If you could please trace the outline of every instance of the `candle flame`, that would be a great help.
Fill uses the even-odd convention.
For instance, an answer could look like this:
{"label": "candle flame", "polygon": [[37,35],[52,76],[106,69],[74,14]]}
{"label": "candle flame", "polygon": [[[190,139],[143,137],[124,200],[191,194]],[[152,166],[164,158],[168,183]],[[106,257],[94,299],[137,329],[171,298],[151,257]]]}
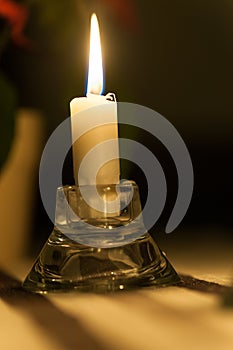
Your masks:
{"label": "candle flame", "polygon": [[102,93],[103,87],[103,73],[102,58],[101,47],[99,27],[98,20],[96,14],[94,13],[91,18],[90,44],[89,63],[88,80],[87,89],[87,93],[96,94],[100,95]]}

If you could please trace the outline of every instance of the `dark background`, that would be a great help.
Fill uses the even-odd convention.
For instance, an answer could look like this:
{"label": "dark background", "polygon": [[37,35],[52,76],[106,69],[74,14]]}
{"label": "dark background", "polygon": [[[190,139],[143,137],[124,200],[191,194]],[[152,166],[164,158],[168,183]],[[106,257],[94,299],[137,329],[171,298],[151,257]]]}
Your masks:
{"label": "dark background", "polygon": [[[57,125],[69,115],[69,102],[74,96],[85,96],[86,75],[88,58],[89,21],[92,11],[96,12],[100,22],[106,83],[105,92],[111,91],[116,93],[118,101],[136,103],[152,108],[168,119],[179,132],[188,147],[194,167],[195,184],[192,202],[186,216],[171,238],[164,238],[164,228],[176,199],[177,181],[175,167],[168,153],[161,144],[143,131],[121,127],[119,135],[133,137],[152,149],[161,163],[165,172],[168,184],[168,197],[165,211],[153,231],[161,241],[179,239],[188,230],[192,232],[190,239],[208,239],[214,235],[215,240],[231,240],[232,210],[232,151],[233,105],[232,93],[233,81],[233,3],[229,0],[189,0],[125,1],[117,11],[116,1],[72,1],[68,3],[60,0],[57,15],[52,15],[43,22],[40,21],[41,10],[39,6],[31,6],[29,22],[26,28],[27,35],[37,44],[35,50],[25,50],[9,43],[2,56],[1,65],[6,74],[16,87],[20,106],[35,107],[43,111],[46,117],[48,137]],[[43,208],[38,195],[38,204],[35,216],[35,233],[39,246],[49,234],[52,227]],[[136,180],[139,185],[143,203],[146,198],[146,182],[140,170],[133,166],[127,168],[124,163],[122,176]],[[64,168],[64,183],[72,183],[72,166],[69,156]]]}

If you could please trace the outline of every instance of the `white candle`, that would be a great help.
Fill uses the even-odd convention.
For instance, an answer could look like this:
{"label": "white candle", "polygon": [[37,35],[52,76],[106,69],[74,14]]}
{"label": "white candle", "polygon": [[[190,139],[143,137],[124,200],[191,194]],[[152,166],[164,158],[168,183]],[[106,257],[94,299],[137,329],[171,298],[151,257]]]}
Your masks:
{"label": "white candle", "polygon": [[[99,28],[97,18],[93,13],[91,20],[90,52],[89,63],[87,97],[75,98],[70,102],[72,139],[76,140],[73,144],[73,156],[74,176],[76,185],[84,185],[91,184],[92,164],[87,162],[85,168],[82,172],[81,176],[78,176],[80,165],[86,154],[97,145],[109,139],[118,139],[117,108],[117,103],[113,100],[109,100],[109,96],[102,96],[101,94],[103,87],[103,78],[102,59],[100,41]],[[119,163],[119,150],[117,145],[113,149],[114,158],[101,167],[97,175],[96,180],[96,184],[115,184],[119,183],[120,170]],[[93,123],[94,126],[98,120],[98,126],[87,132],[77,139],[77,135],[82,134],[82,130],[84,130]],[[97,161],[102,165],[105,154],[97,151],[96,154]],[[78,113],[89,109],[88,113]],[[108,108],[103,108],[108,103]],[[100,124],[105,123],[105,125]]]}

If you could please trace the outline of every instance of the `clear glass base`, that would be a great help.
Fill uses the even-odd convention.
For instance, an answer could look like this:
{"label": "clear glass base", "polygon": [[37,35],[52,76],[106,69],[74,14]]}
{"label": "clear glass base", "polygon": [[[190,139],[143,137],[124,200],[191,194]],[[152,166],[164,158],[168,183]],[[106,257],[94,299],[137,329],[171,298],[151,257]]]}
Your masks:
{"label": "clear glass base", "polygon": [[128,181],[123,184],[115,185],[98,185],[98,194],[95,187],[91,185],[79,187],[75,186],[68,186],[58,189],[56,204],[55,227],[23,285],[27,289],[37,292],[46,292],[50,291],[57,292],[73,291],[108,292],[144,286],[166,286],[179,282],[179,277],[146,230],[142,220],[140,199],[137,185],[133,181]]}
{"label": "clear glass base", "polygon": [[31,271],[22,286],[31,291],[43,293],[51,291],[54,292],[81,291],[90,292],[111,292],[119,290],[127,290],[143,286],[152,286],[159,287],[177,284],[180,280],[176,272],[166,258],[161,252],[152,238],[147,234],[132,243],[120,247],[108,248],[94,248],[82,245],[71,240],[61,233],[55,228],[41,252]]}

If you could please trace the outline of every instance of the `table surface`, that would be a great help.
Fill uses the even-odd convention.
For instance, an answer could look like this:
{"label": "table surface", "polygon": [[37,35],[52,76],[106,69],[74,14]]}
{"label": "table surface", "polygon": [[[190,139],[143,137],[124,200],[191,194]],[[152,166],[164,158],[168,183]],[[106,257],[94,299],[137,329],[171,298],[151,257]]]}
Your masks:
{"label": "table surface", "polygon": [[159,289],[140,289],[135,291],[104,295],[88,294],[50,294],[45,296],[27,293],[17,288],[31,267],[31,261],[22,260],[8,266],[7,271],[0,273],[0,308],[1,312],[0,329],[0,348],[6,350],[22,348],[26,350],[48,349],[65,350],[81,349],[100,350],[132,350],[153,349],[164,350],[169,349],[233,350],[233,308],[222,307],[222,294],[224,290],[218,284],[230,285],[233,277],[233,259],[231,247],[225,242],[222,247],[209,245],[207,250],[206,245],[193,244],[179,249],[168,244],[167,249],[167,255],[178,272],[194,276],[199,279],[216,283],[210,285],[215,288],[206,288],[207,284],[197,281],[202,288],[194,285],[193,290],[187,287],[171,287]]}

